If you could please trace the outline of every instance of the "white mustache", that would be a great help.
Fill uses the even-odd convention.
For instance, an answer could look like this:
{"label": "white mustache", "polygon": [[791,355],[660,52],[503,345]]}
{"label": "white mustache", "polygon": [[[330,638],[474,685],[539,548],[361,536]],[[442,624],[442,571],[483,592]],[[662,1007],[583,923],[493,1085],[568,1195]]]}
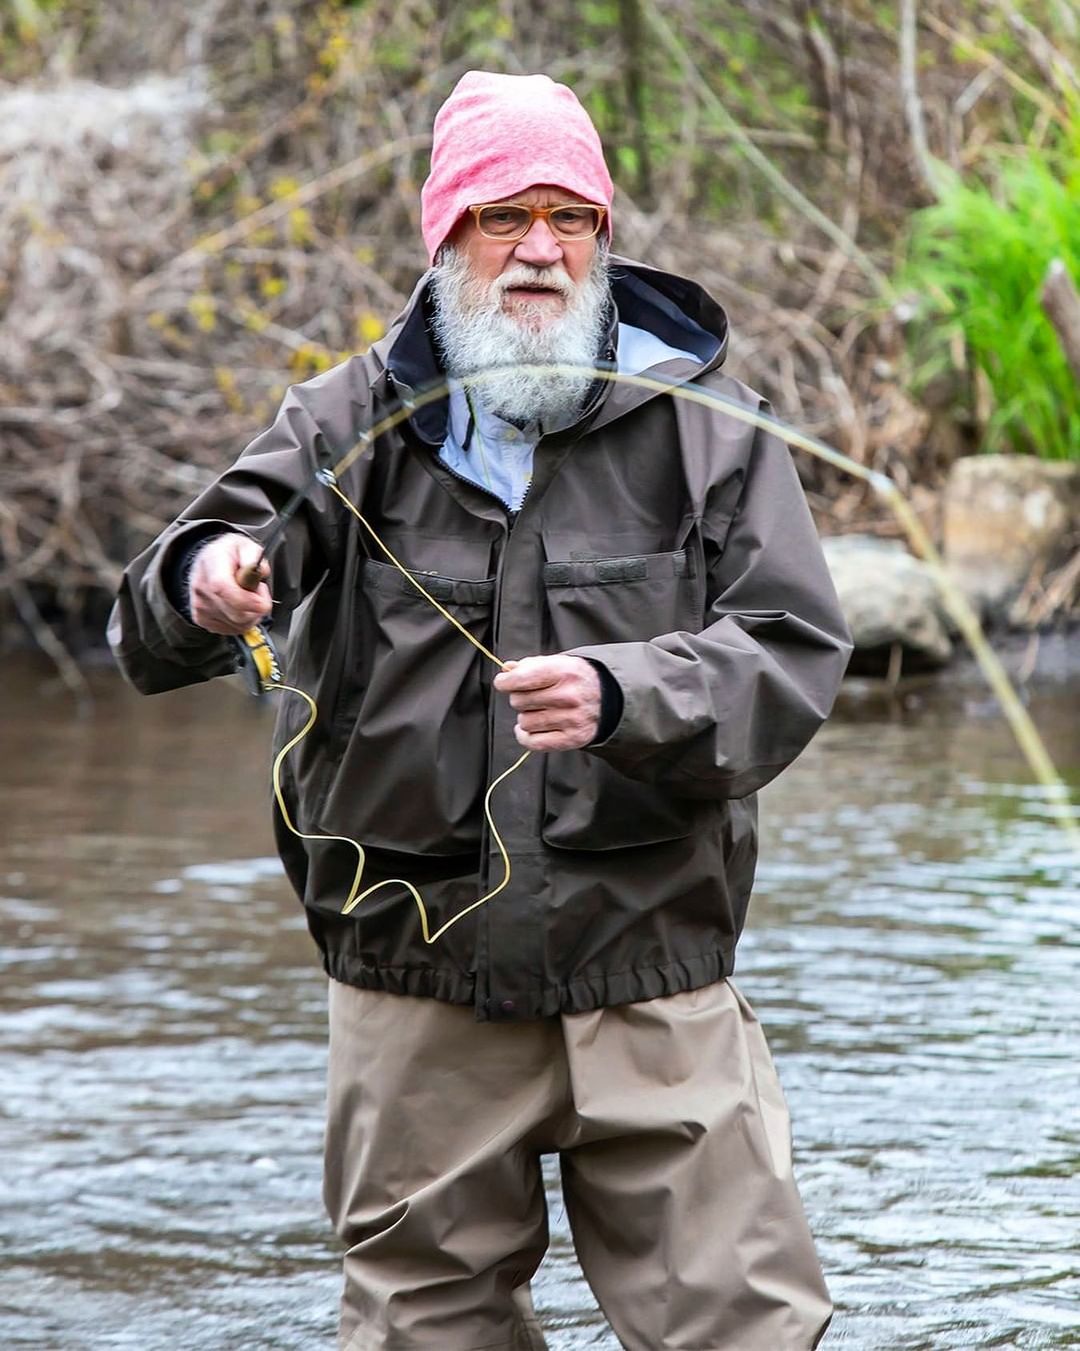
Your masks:
{"label": "white mustache", "polygon": [[556,291],[568,299],[574,291],[574,285],[567,273],[561,267],[535,268],[521,265],[495,279],[494,285],[497,295],[501,297],[507,290],[522,287],[542,287]]}

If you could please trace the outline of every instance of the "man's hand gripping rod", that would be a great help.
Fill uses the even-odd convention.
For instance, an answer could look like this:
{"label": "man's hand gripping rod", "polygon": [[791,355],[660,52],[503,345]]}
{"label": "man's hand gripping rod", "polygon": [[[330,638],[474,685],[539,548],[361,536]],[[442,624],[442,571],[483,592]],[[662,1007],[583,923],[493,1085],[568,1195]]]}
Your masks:
{"label": "man's hand gripping rod", "polygon": [[[257,697],[282,686],[283,677],[280,659],[266,624],[259,623],[236,637],[234,641],[240,658],[240,668],[250,692]],[[336,477],[329,468],[323,467],[316,471],[311,481],[296,491],[279,514],[273,528],[264,543],[259,557],[254,564],[240,567],[234,576],[237,584],[247,591],[255,592],[264,579],[261,570],[283,538],[287,525],[316,482],[329,486],[336,483]]]}

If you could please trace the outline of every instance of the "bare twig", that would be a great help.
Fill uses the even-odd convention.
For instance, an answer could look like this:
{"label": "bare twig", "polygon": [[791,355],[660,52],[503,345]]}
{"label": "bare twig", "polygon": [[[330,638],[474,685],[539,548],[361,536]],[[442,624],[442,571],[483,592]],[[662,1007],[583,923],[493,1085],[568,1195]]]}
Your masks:
{"label": "bare twig", "polygon": [[1053,84],[1063,96],[1071,97],[1080,91],[1080,78],[1076,69],[1061,51],[1054,46],[1044,34],[1014,9],[1008,9],[1007,13],[1010,26],[1024,41],[1033,60],[1048,83]]}
{"label": "bare twig", "polygon": [[1049,266],[1041,295],[1041,303],[1056,333],[1063,352],[1076,380],[1080,384],[1080,295],[1063,262],[1059,259],[1054,259]]}
{"label": "bare twig", "polygon": [[915,163],[925,188],[935,198],[939,196],[941,187],[941,167],[931,154],[927,140],[924,113],[918,89],[917,68],[918,61],[916,0],[900,0],[900,70],[905,114]]}

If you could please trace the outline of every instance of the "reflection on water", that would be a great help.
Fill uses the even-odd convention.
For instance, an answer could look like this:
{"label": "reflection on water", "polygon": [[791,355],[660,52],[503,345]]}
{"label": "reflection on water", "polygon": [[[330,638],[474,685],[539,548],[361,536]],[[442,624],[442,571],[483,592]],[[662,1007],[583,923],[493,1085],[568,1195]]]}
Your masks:
{"label": "reflection on water", "polygon": [[[339,1258],[319,1201],[325,998],[323,980],[300,912],[271,857],[266,712],[225,684],[142,701],[102,671],[94,714],[81,721],[39,667],[8,674],[0,739],[0,1258],[0,1343],[4,1348],[303,1349],[332,1345]],[[977,1347],[1059,1348],[1080,1346],[1080,1082],[1074,1065],[1080,1015],[1078,874],[995,710],[973,681],[947,696],[925,691],[917,708],[854,701],[764,799],[764,862],[737,978],[767,1026],[793,1111],[802,1190],[840,1312],[826,1345],[873,1351]],[[553,1177],[553,1246],[534,1288],[553,1351],[617,1347],[577,1270]],[[1040,684],[1031,710],[1074,785],[1080,773],[1077,677]]]}

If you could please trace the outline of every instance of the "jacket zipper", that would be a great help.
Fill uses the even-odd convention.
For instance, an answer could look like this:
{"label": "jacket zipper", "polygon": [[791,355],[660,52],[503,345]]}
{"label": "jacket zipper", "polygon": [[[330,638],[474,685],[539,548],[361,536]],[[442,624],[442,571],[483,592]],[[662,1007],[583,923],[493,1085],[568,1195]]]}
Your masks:
{"label": "jacket zipper", "polygon": [[436,459],[439,466],[453,478],[473,488],[490,497],[501,505],[507,516],[515,515],[505,500],[492,490],[459,473],[438,456],[436,451]]}

